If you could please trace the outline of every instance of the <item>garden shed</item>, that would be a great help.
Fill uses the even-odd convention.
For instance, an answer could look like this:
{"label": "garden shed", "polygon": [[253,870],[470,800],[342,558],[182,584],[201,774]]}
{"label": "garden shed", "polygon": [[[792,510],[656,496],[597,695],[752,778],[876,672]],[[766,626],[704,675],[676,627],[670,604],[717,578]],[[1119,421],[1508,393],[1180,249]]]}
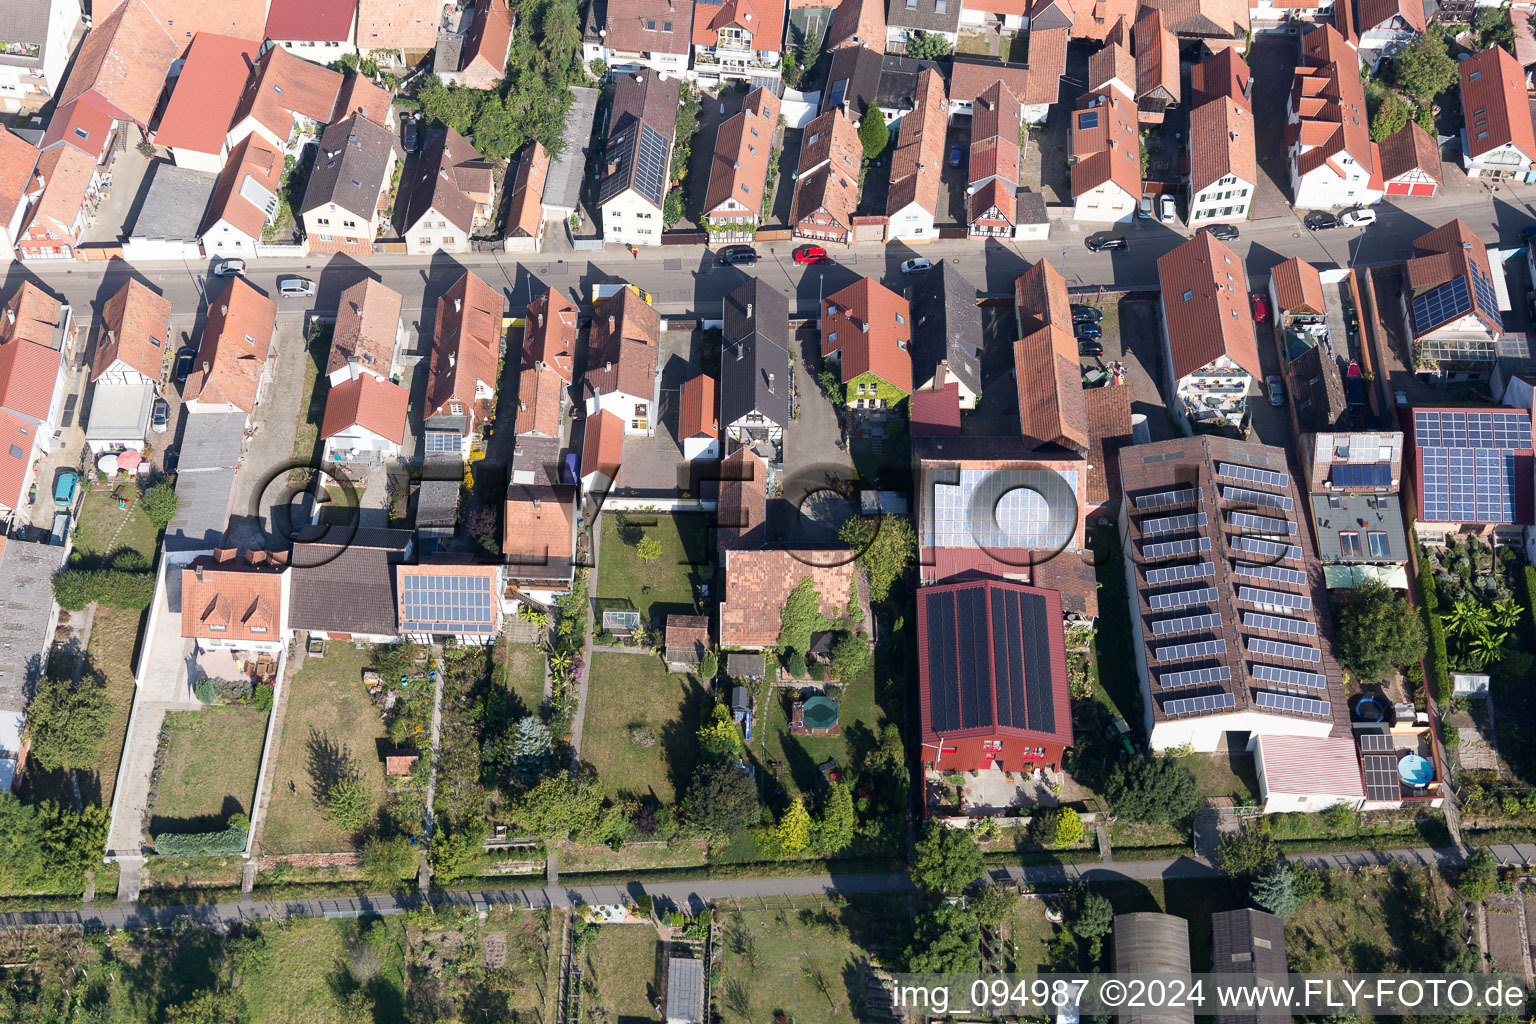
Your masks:
{"label": "garden shed", "polygon": [[702,1024],[704,1001],[703,962],[697,959],[673,956],[668,961],[667,982],[664,1010],[667,1024]]}

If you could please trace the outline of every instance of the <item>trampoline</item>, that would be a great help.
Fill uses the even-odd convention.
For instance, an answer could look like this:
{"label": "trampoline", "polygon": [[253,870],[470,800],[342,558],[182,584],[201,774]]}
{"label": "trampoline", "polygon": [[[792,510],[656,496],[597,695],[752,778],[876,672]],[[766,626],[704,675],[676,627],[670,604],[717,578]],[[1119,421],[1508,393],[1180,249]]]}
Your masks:
{"label": "trampoline", "polygon": [[1366,697],[1357,702],[1355,709],[1355,715],[1358,720],[1369,722],[1379,722],[1385,719],[1386,711],[1382,703],[1374,697]]}

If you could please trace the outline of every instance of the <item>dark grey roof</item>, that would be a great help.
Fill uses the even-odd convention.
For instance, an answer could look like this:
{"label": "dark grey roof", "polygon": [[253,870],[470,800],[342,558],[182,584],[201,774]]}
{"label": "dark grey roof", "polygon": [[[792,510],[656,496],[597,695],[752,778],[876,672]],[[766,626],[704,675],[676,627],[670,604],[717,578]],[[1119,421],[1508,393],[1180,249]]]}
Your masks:
{"label": "dark grey roof", "polygon": [[788,299],[774,287],[757,279],[751,279],[729,293],[724,302],[720,381],[720,423],[727,426],[755,411],[780,427],[788,424],[791,362],[789,352]]}
{"label": "dark grey roof", "polygon": [[[179,470],[176,481],[177,511],[165,534],[165,548],[168,555],[193,554],[210,551],[217,546],[229,525],[233,497],[236,470],[232,467],[191,472],[183,465]],[[193,430],[190,419],[188,431]]]}
{"label": "dark grey roof", "polygon": [[[11,44],[30,44],[39,47],[35,55],[0,52],[0,64],[25,67],[41,67],[47,55],[51,13],[54,5],[48,0],[5,0],[0,6],[0,14],[3,14],[5,39]],[[68,9],[68,5],[59,5],[64,9]]]}
{"label": "dark grey roof", "polygon": [[[1113,922],[1114,972],[1153,975],[1188,976],[1191,969],[1188,936],[1188,921],[1183,917],[1151,912],[1139,912],[1114,916]],[[1119,1017],[1126,1024],[1175,1024],[1192,1024],[1194,1017],[1192,1010],[1185,1008],[1146,1011],[1136,1014],[1123,1014]]]}
{"label": "dark grey roof", "polygon": [[393,139],[390,131],[360,114],[355,115],[327,127],[321,139],[300,212],[305,213],[332,202],[366,221],[372,221],[390,164]]}
{"label": "dark grey roof", "polygon": [[65,547],[11,538],[6,540],[0,555],[0,578],[6,582],[0,593],[0,750],[15,754],[18,735],[16,719],[25,709],[28,691],[40,676],[44,667],[43,661],[51,640],[49,629],[53,607],[52,575],[62,565]]}
{"label": "dark grey roof", "polygon": [[519,434],[515,441],[512,467],[514,473],[531,472],[535,474],[534,484],[560,484],[560,439],[530,434]]}
{"label": "dark grey roof", "polygon": [[882,58],[880,54],[864,46],[848,46],[835,50],[830,64],[821,106],[823,112],[842,105],[853,119],[860,118],[874,100],[880,87]]}
{"label": "dark grey roof", "polygon": [[1044,224],[1049,222],[1049,217],[1043,195],[1027,190],[1020,190],[1016,196],[1016,215],[1018,224]]}
{"label": "dark grey roof", "polygon": [[743,678],[762,677],[765,670],[765,656],[761,653],[728,653],[726,659],[726,671],[728,676],[735,678]]}
{"label": "dark grey roof", "polygon": [[975,395],[982,393],[980,366],[982,330],[976,287],[946,259],[940,261],[918,278],[910,293],[912,377],[915,385],[923,384],[932,378],[940,362],[947,361],[950,373]]}
{"label": "dark grey roof", "polygon": [[[1242,909],[1212,914],[1212,973],[1222,975],[1281,977],[1288,973],[1284,922],[1275,915],[1253,909]],[[1260,1017],[1255,1013],[1218,1013],[1214,1015],[1218,1024],[1258,1024]],[[1266,1014],[1262,1020],[1276,1024],[1283,1018]]]}
{"label": "dark grey roof", "polygon": [[[881,70],[876,92],[876,101],[883,111],[904,113],[914,108],[918,85],[918,77],[923,70],[931,69],[943,75],[943,67],[934,61],[917,60],[897,55],[887,55],[881,58]],[[932,0],[919,0],[920,4]]]}
{"label": "dark grey roof", "polygon": [[603,30],[606,23],[606,0],[591,0],[587,5],[586,14],[583,24],[583,42],[601,43],[603,39]]}
{"label": "dark grey roof", "polygon": [[451,531],[457,524],[459,491],[462,480],[463,463],[460,457],[453,455],[448,457],[428,457],[423,472],[423,478],[417,493],[416,525],[418,530]]}
{"label": "dark grey roof", "polygon": [[[578,204],[581,184],[587,162],[589,145],[599,97],[599,90],[582,87],[572,87],[569,91],[573,98],[566,115],[561,154],[550,161],[546,176],[541,205],[563,210],[574,210]],[[595,8],[601,5],[595,1],[590,7]]]}
{"label": "dark grey roof", "polygon": [[660,73],[645,69],[640,73],[621,75],[615,87],[613,105],[604,154],[604,175],[599,183],[598,194],[599,206],[631,187],[660,209],[664,200],[680,92],[680,81],[674,76],[663,77]]}
{"label": "dark grey roof", "polygon": [[954,33],[958,31],[961,16],[962,4],[956,0],[888,0],[887,25],[891,28],[916,29],[933,33]]}
{"label": "dark grey roof", "polygon": [[[1319,560],[1325,563],[1400,564],[1407,562],[1408,549],[1399,494],[1372,495],[1339,491],[1328,494],[1314,494],[1310,496],[1317,530]],[[1345,556],[1341,551],[1340,532],[1359,533],[1361,554]],[[1387,535],[1388,553],[1386,557],[1372,555],[1367,533],[1383,532]]]}
{"label": "dark grey roof", "polygon": [[289,551],[289,564],[296,569],[316,568],[325,565],[342,547],[384,551],[392,561],[403,560],[408,554],[415,537],[410,530],[385,528],[340,528],[334,537],[328,535],[313,543],[299,543],[292,545]]}
{"label": "dark grey roof", "polygon": [[668,964],[666,1000],[666,1018],[670,1024],[702,1024],[704,1001],[703,963],[700,959],[671,957]]}
{"label": "dark grey roof", "polygon": [[291,583],[290,623],[294,628],[320,632],[390,635],[396,634],[396,609],[391,562],[403,559],[412,536],[408,531],[381,530],[360,531],[345,545],[304,545],[295,552]]}
{"label": "dark grey roof", "polygon": [[1343,381],[1335,358],[1324,345],[1314,345],[1286,365],[1286,375],[1298,418],[1312,429],[1321,430],[1339,426],[1348,408]]}
{"label": "dark grey roof", "polygon": [[157,160],[149,169],[150,183],[133,226],[127,233],[130,238],[191,242],[198,238],[201,222],[218,178],[215,173],[192,170]]}
{"label": "dark grey roof", "polygon": [[202,470],[221,469],[235,469],[238,465],[243,443],[247,417],[245,413],[189,412],[178,467],[181,475]]}

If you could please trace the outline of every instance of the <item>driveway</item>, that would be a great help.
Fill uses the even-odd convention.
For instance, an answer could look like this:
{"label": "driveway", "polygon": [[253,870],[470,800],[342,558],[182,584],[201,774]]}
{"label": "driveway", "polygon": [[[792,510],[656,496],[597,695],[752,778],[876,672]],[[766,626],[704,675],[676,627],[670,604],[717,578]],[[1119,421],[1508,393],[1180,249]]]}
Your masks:
{"label": "driveway", "polygon": [[1289,196],[1289,166],[1285,142],[1288,97],[1299,45],[1297,37],[1281,34],[1265,34],[1256,38],[1247,55],[1252,78],[1259,178],[1249,220],[1260,220],[1289,215],[1292,211]]}
{"label": "driveway", "polygon": [[795,496],[815,492],[834,479],[852,480],[854,471],[851,456],[839,445],[841,433],[834,407],[822,393],[808,365],[819,366],[818,333],[811,330],[800,331],[791,343],[799,348],[798,354],[792,352],[793,371],[799,415],[785,427],[780,492],[790,499],[789,505],[769,527],[778,536],[797,536]]}
{"label": "driveway", "polygon": [[294,460],[294,443],[301,402],[307,354],[301,314],[296,311],[281,310],[272,343],[277,352],[273,371],[255,415],[255,432],[247,441],[242,466],[236,477],[229,534],[231,542],[241,547],[268,545],[274,507],[285,500],[287,472]]}

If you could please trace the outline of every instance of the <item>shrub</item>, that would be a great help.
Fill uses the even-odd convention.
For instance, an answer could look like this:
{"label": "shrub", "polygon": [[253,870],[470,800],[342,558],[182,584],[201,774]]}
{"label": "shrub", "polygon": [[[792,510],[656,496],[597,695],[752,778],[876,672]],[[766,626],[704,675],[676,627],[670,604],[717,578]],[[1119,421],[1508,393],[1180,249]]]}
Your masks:
{"label": "shrub", "polygon": [[391,890],[398,888],[405,877],[414,871],[417,863],[417,856],[408,839],[402,835],[386,839],[373,838],[366,841],[362,848],[360,865],[373,884],[382,889]]}
{"label": "shrub", "polygon": [[700,660],[699,673],[704,680],[713,680],[718,673],[718,660],[716,654],[712,651],[706,651]]}
{"label": "shrub", "polygon": [[1074,809],[1057,807],[1043,812],[1036,817],[1033,830],[1037,839],[1044,844],[1056,846],[1069,846],[1081,842],[1086,834],[1079,814]]}
{"label": "shrub", "polygon": [[178,509],[178,499],[175,489],[168,480],[161,480],[144,493],[140,501],[145,513],[158,529],[165,529],[175,516]]}
{"label": "shrub", "polygon": [[1427,628],[1428,648],[1426,655],[1426,685],[1434,693],[1437,703],[1444,703],[1450,699],[1451,689],[1447,648],[1444,628],[1438,613],[1439,603],[1436,582],[1432,567],[1427,558],[1421,558],[1418,577],[1421,591],[1421,607]]}
{"label": "shrub", "polygon": [[815,662],[808,665],[807,670],[811,679],[818,682],[824,681],[826,677],[826,668],[821,662]]}
{"label": "shrub", "polygon": [[153,837],[156,852],[163,856],[223,854],[243,852],[247,843],[249,822],[243,815],[231,816],[228,827],[222,832],[183,834],[164,834]]}
{"label": "shrub", "polygon": [[1496,864],[1492,853],[1485,847],[1473,851],[1469,856],[1456,884],[1464,897],[1475,902],[1480,902],[1488,896],[1494,888]]}
{"label": "shrub", "polygon": [[53,577],[54,597],[62,609],[73,611],[83,610],[93,602],[109,607],[143,611],[153,600],[155,576],[147,572],[133,572],[110,569],[93,570],[67,567],[58,571]]}
{"label": "shrub", "polygon": [[799,650],[791,650],[785,661],[785,666],[788,673],[796,678],[803,677],[807,674],[807,664],[804,656]]}
{"label": "shrub", "polygon": [[252,706],[257,710],[263,712],[270,712],[274,703],[275,688],[270,685],[262,685],[255,688],[252,694]]}
{"label": "shrub", "polygon": [[215,695],[212,681],[205,677],[197,680],[193,686],[194,695],[202,704],[211,705],[215,703]]}
{"label": "shrub", "polygon": [[331,786],[325,797],[325,817],[338,827],[349,832],[359,832],[367,823],[371,808],[367,793],[361,781],[355,777],[348,777],[339,780]]}

